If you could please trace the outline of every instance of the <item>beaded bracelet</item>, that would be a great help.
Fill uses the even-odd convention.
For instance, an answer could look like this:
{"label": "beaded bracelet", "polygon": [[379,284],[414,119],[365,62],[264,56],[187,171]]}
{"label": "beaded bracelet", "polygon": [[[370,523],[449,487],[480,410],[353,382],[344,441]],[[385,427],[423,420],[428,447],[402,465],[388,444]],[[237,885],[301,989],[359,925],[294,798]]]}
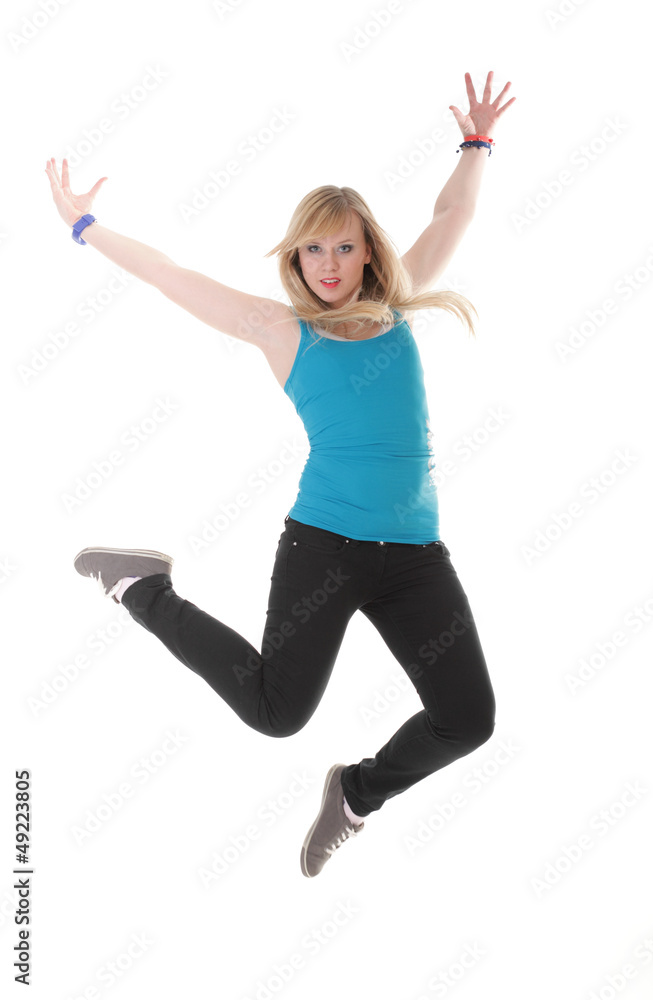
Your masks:
{"label": "beaded bracelet", "polygon": [[484,147],[489,149],[489,155],[491,155],[491,145],[494,145],[494,140],[487,136],[479,135],[472,135],[467,137],[465,141],[461,143],[459,147],[456,151],[457,154],[460,150],[458,149],[475,147],[480,148]]}

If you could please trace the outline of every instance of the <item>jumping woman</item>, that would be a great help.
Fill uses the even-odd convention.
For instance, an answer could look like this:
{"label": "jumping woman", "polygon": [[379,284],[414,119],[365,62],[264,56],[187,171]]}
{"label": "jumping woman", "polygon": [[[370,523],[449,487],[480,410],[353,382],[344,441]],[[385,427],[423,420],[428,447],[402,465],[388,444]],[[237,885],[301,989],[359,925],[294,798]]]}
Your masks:
{"label": "jumping woman", "polygon": [[492,71],[478,103],[469,73],[465,75],[470,114],[450,106],[463,135],[460,159],[435,204],[433,220],[401,259],[362,197],[352,188],[326,185],[309,192],[297,206],[283,240],[267,256],[278,252],[281,282],[292,306],[239,291],[178,265],[162,253],[100,225],[89,212],[104,177],[85,196],[71,193],[67,159],[63,159],[60,177],[54,158],[46,166],[56,207],[78,243],[87,244],[213,328],[259,347],[303,423],[311,446],[294,504],[287,515],[274,560],[266,621],[260,651],[236,631],[176,594],[171,581],[172,557],[154,550],[87,547],[73,559],[76,571],[98,581],[104,594],[122,605],[180,661],[203,678],[248,726],[271,737],[293,736],[307,724],[323,696],[351,617],[360,610],[373,624],[414,685],[424,708],[406,721],[374,757],[329,768],[319,811],[304,840],[299,859],[304,876],[315,877],[342,842],[364,829],[364,819],[389,799],[486,742],[494,731],[495,698],[471,609],[440,533],[432,441],[422,365],[409,321],[416,310],[438,307],[457,315],[474,335],[471,303],[458,293],[430,290],[449,262],[473,217],[485,161],[491,153],[495,125],[515,98],[498,107],[510,84],[491,102]]}

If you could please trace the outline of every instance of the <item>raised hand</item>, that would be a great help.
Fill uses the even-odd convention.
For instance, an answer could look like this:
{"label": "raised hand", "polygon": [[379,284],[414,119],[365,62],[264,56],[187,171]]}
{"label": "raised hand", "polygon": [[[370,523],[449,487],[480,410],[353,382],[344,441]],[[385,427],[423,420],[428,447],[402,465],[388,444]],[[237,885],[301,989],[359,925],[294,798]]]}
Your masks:
{"label": "raised hand", "polygon": [[483,95],[482,102],[477,101],[475,92],[469,73],[465,73],[466,87],[470,105],[469,113],[464,116],[456,106],[448,106],[454,114],[464,136],[478,134],[492,137],[499,119],[516,98],[511,98],[502,108],[498,108],[499,103],[511,85],[510,81],[506,83],[502,91],[494,101],[490,102],[493,71],[489,71]]}
{"label": "raised hand", "polygon": [[72,193],[69,184],[69,172],[67,158],[63,159],[62,163],[61,180],[58,172],[55,159],[51,158],[46,164],[46,171],[50,181],[53,198],[58,211],[63,220],[71,227],[81,216],[90,212],[94,200],[101,186],[108,177],[103,177],[85,194],[76,195]]}

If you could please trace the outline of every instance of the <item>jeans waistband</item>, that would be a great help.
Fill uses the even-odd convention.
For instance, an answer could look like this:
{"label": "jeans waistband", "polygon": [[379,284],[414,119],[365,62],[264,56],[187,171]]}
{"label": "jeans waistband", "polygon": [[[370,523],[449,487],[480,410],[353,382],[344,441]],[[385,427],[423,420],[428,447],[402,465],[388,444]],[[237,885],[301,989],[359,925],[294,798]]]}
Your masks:
{"label": "jeans waistband", "polygon": [[[369,540],[355,539],[338,532],[334,532],[329,529],[331,534],[339,534],[340,536],[357,545],[362,544],[375,544],[381,546],[393,546],[409,545],[422,547],[424,548],[433,546],[438,548],[443,552],[448,551],[442,540],[436,540],[426,543],[402,542],[393,542],[382,540]],[[305,525],[318,532],[326,530],[314,525]],[[296,520],[287,515],[284,520],[285,523]],[[304,524],[306,522],[295,522]]]}

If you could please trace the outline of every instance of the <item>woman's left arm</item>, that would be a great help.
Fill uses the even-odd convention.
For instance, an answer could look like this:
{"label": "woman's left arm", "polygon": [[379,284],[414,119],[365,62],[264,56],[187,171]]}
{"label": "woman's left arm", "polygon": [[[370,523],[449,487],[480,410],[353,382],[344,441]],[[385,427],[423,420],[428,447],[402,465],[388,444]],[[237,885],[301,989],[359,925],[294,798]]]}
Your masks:
{"label": "woman's left arm", "polygon": [[[473,212],[475,208],[485,164],[491,152],[485,147],[471,147],[460,150],[460,161],[439,195],[435,205],[434,214],[452,206],[461,207]],[[456,106],[449,106],[455,117],[461,130],[464,141],[467,136],[474,135],[494,136],[499,119],[516,99],[514,96],[499,109],[499,103],[511,85],[509,80],[495,100],[490,103],[493,71],[489,71],[487,78],[482,101],[477,101],[470,74],[465,74],[466,87],[471,110],[464,116]]]}
{"label": "woman's left arm", "polygon": [[464,210],[470,217],[474,214],[480,190],[482,177],[484,173],[489,155],[489,151],[484,147],[469,147],[460,150],[457,164],[452,174],[439,194],[434,207],[434,218],[451,208]]}
{"label": "woman's left arm", "polygon": [[[485,147],[471,147],[460,150],[460,159],[436,201],[432,220],[415,243],[401,259],[411,275],[414,293],[431,288],[446,268],[471,221],[474,214],[489,150]],[[464,74],[470,105],[469,113],[464,116],[456,106],[449,106],[459,125],[464,138],[470,135],[486,135],[493,139],[499,119],[516,98],[512,98],[499,108],[499,103],[510,86],[509,81],[495,100],[490,102],[493,71],[489,71],[482,100],[477,102],[470,74]]]}

